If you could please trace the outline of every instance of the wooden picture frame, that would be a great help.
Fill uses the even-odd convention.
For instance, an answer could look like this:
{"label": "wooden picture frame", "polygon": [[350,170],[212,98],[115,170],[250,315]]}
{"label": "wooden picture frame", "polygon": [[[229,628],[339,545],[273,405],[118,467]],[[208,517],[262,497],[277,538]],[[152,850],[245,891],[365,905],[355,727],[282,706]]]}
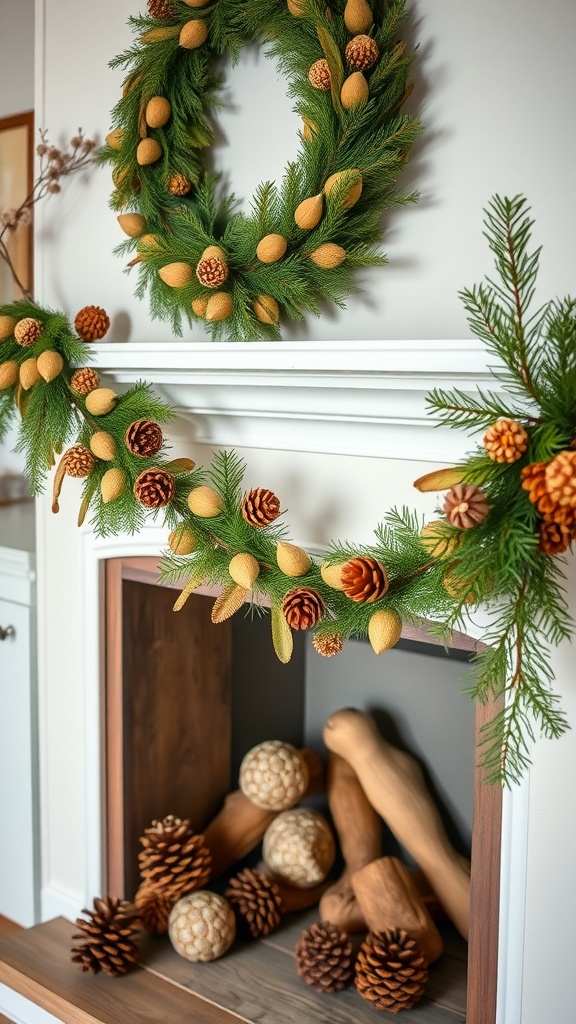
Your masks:
{"label": "wooden picture frame", "polygon": [[[17,209],[33,189],[33,147],[34,115],[32,110],[0,119],[0,213],[10,209]],[[8,227],[1,240],[6,246],[17,275],[24,288],[31,293],[33,289],[33,224],[19,224],[14,228]],[[0,260],[0,305],[22,298],[21,292],[4,260]]]}

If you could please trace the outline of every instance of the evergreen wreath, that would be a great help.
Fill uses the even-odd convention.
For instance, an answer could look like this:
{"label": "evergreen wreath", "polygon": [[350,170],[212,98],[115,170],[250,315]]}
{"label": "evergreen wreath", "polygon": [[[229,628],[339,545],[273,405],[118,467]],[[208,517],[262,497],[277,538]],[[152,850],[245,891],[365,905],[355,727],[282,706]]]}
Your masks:
{"label": "evergreen wreath", "polygon": [[218,452],[207,471],[168,454],[161,427],[174,412],[142,381],[121,396],[104,386],[89,365],[87,343],[103,337],[109,324],[104,310],[93,306],[80,310],[72,327],[65,316],[24,301],[0,308],[0,438],[17,412],[22,417],[17,449],[25,455],[32,491],[37,494],[65,445],[54,478],[54,511],[66,476],[85,478],[78,523],[89,513],[98,536],[139,531],[148,515],[161,516],[170,532],[161,579],[184,584],[174,609],[183,609],[189,594],[203,583],[222,587],[211,614],[215,623],[223,621],[249,602],[263,614],[262,599],[269,605],[273,645],[282,663],[291,659],[293,630],[311,629],[315,648],[321,656],[335,656],[349,637],[366,636],[378,654],[398,641],[403,621],[434,620],[433,630],[447,637],[451,628],[465,629],[470,609],[481,602],[492,611],[483,651],[476,656],[470,696],[484,702],[505,698],[482,739],[482,763],[491,782],[518,782],[529,763],[529,742],[537,731],[558,738],[569,726],[552,690],[553,674],[547,650],[573,634],[573,622],[563,595],[563,569],[558,557],[576,538],[576,299],[554,300],[531,312],[540,250],[530,251],[532,223],[524,197],[494,198],[486,211],[485,227],[498,277],[461,293],[470,327],[496,359],[494,392],[433,391],[428,401],[435,420],[481,437],[458,466],[433,471],[415,482],[418,489],[446,493],[437,518],[426,524],[407,509],[390,511],[369,547],[334,541],[321,562],[287,540],[279,498],[264,487],[244,488],[244,464],[233,451]]}
{"label": "evergreen wreath", "polygon": [[[415,200],[416,194],[399,192],[396,182],[422,126],[400,110],[411,90],[408,80],[413,57],[397,34],[406,13],[403,0],[260,0],[148,0],[149,15],[129,19],[138,40],[110,64],[127,70],[122,97],[113,112],[113,125],[99,159],[111,163],[115,188],[111,201],[127,239],[116,250],[139,269],[138,298],[149,291],[152,317],[167,319],[176,333],[182,333],[182,319],[205,321],[213,340],[250,340],[280,337],[280,318],[301,320],[307,312],[319,316],[326,301],[342,306],[352,288],[355,268],[384,265],[387,259],[379,251],[383,212]],[[214,67],[224,57],[236,62],[242,45],[264,42],[286,77],[303,125],[297,158],[288,164],[282,183],[263,182],[257,189],[248,215],[237,211],[235,196],[225,193],[216,174],[205,167],[206,154],[215,137],[210,114],[219,108],[223,77]]]}

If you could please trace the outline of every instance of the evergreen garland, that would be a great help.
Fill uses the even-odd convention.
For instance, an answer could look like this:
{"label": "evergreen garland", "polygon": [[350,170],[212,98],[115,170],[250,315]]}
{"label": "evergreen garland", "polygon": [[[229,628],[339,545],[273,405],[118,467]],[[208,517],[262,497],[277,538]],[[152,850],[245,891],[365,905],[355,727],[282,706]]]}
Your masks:
{"label": "evergreen garland", "polygon": [[[400,110],[410,92],[409,77],[413,57],[397,36],[405,14],[405,0],[374,0],[371,5],[372,23],[362,32],[349,32],[345,24],[346,0],[219,0],[192,8],[183,0],[174,0],[163,17],[141,16],[129,19],[137,38],[134,45],[110,63],[126,70],[123,95],[112,113],[112,129],[99,159],[111,164],[115,188],[111,202],[128,237],[116,250],[138,268],[137,297],[149,292],[152,317],[167,319],[176,333],[182,333],[182,321],[205,320],[214,340],[251,340],[280,337],[279,318],[300,320],[308,313],[318,316],[326,300],[341,306],[353,287],[355,268],[384,265],[386,258],[379,252],[383,212],[415,200],[418,196],[398,190],[397,179],[422,126]],[[257,188],[248,216],[236,210],[235,196],[225,194],[215,174],[204,168],[205,152],[215,139],[211,114],[218,109],[222,78],[213,71],[217,58],[236,58],[246,43],[264,43],[289,83],[288,90],[304,125],[296,159],[289,163],[280,186],[266,181]],[[198,277],[198,266],[209,247],[217,247],[228,276],[218,285],[208,285]],[[280,235],[287,249],[270,263],[257,256],[258,242],[270,235]],[[348,43],[368,38],[373,64],[349,63]],[[317,196],[322,208],[306,227],[298,226],[294,215],[302,202]],[[327,90],[312,86],[308,71],[318,61],[328,62],[330,84]],[[151,117],[149,103],[161,99],[162,116]],[[201,30],[192,48],[185,37],[191,26]],[[352,76],[361,93],[346,99]],[[328,179],[339,172],[346,172],[336,185]],[[317,250],[326,244],[340,247],[327,252]],[[362,193],[352,204],[352,188]],[[126,221],[126,210],[140,218]]]}

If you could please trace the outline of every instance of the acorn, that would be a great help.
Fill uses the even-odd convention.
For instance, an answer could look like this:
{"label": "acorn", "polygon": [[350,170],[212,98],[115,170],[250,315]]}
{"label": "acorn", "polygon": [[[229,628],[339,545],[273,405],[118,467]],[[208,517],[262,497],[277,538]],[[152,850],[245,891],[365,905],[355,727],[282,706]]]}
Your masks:
{"label": "acorn", "polygon": [[161,96],[154,96],[148,102],[145,109],[145,116],[146,124],[152,128],[161,128],[167,123],[171,115],[171,106],[169,101],[165,98]]}
{"label": "acorn", "polygon": [[377,655],[394,646],[398,641],[400,637],[402,629],[402,620],[398,613],[392,610],[381,609],[373,613],[369,621],[368,628],[368,634],[371,645]]}
{"label": "acorn", "polygon": [[187,500],[188,506],[192,513],[202,518],[211,518],[219,514],[223,508],[223,501],[220,495],[213,489],[204,485],[200,485],[189,492]]}
{"label": "acorn", "polygon": [[106,144],[113,150],[118,151],[121,149],[123,142],[125,133],[123,129],[117,128],[108,134],[105,139]]}
{"label": "acorn", "polygon": [[347,0],[344,15],[344,20],[346,27],[351,34],[365,33],[370,29],[373,24],[373,18],[372,11],[366,0]]}
{"label": "acorn", "polygon": [[263,237],[258,244],[256,251],[257,258],[263,263],[268,264],[274,263],[284,256],[286,252],[288,243],[286,239],[280,234],[272,233]]}
{"label": "acorn", "polygon": [[138,237],[143,234],[146,224],[145,218],[142,215],[134,213],[129,213],[125,214],[120,214],[117,218],[119,224],[123,232],[129,237]]}
{"label": "acorn", "polygon": [[369,86],[364,76],[361,71],[355,71],[346,78],[342,86],[340,96],[342,104],[345,109],[351,109],[360,104],[367,102],[369,95]]}
{"label": "acorn", "polygon": [[24,390],[29,390],[42,379],[37,367],[37,361],[35,357],[30,357],[20,364],[19,373],[20,384]]}
{"label": "acorn", "polygon": [[124,491],[126,486],[126,475],[124,471],[118,468],[111,468],[103,475],[100,485],[100,489],[103,502],[106,504],[117,499]]}
{"label": "acorn", "polygon": [[194,552],[197,544],[195,536],[189,528],[182,522],[171,532],[168,538],[168,546],[173,553],[177,555],[188,555]]}
{"label": "acorn", "polygon": [[191,307],[195,315],[201,318],[205,317],[207,306],[210,297],[202,295],[194,299],[191,303]]}
{"label": "acorn", "polygon": [[340,246],[334,243],[324,243],[309,254],[312,261],[318,266],[324,269],[332,269],[338,267],[346,259],[346,251]]}
{"label": "acorn", "polygon": [[344,591],[345,587],[341,578],[341,571],[345,563],[335,564],[331,564],[324,562],[320,567],[320,571],[323,581],[331,588],[340,591]]}
{"label": "acorn", "polygon": [[276,324],[280,316],[279,304],[273,296],[263,294],[256,297],[253,303],[253,308],[256,316],[259,321],[265,324]]}
{"label": "acorn", "polygon": [[85,401],[87,411],[92,415],[97,416],[102,416],[107,414],[113,410],[118,399],[117,393],[111,389],[107,388],[96,388],[87,395]]}
{"label": "acorn", "polygon": [[301,548],[295,545],[285,542],[278,542],[276,549],[276,559],[278,566],[285,575],[291,577],[299,577],[305,575],[311,567],[312,563],[307,553]]}
{"label": "acorn", "polygon": [[98,458],[104,461],[112,461],[115,457],[117,448],[115,440],[111,434],[105,431],[97,431],[91,437],[89,446],[93,454]]}
{"label": "acorn", "polygon": [[205,317],[208,322],[220,321],[228,318],[233,313],[233,302],[232,297],[229,293],[221,292],[216,292],[210,296],[207,303]]}
{"label": "acorn", "polygon": [[6,389],[12,387],[18,381],[19,375],[19,367],[17,362],[13,361],[6,361],[0,365],[0,390]]}
{"label": "acorn", "polygon": [[58,377],[64,367],[64,359],[59,353],[53,350],[46,350],[37,357],[37,368],[41,376],[46,382],[50,382]]}
{"label": "acorn", "polygon": [[165,284],[172,288],[179,288],[189,284],[194,275],[194,269],[190,264],[183,262],[173,262],[162,267],[158,272],[161,279]]}
{"label": "acorn", "polygon": [[361,174],[358,169],[352,169],[337,172],[329,176],[325,183],[323,191],[326,195],[330,195],[344,178],[348,179],[352,182],[346,193],[343,205],[345,209],[349,209],[357,202],[361,195],[363,183]]}
{"label": "acorn", "polygon": [[324,201],[322,192],[302,201],[295,210],[294,217],[295,222],[299,228],[306,230],[311,230],[317,226],[322,218]]}
{"label": "acorn", "polygon": [[193,19],[184,24],[180,32],[179,41],[180,46],[186,49],[194,49],[200,47],[205,41],[208,35],[208,27],[205,20]]}
{"label": "acorn", "polygon": [[237,553],[231,560],[228,569],[230,575],[234,582],[247,590],[251,589],[260,572],[260,566],[257,559],[249,553]]}
{"label": "acorn", "polygon": [[138,164],[142,166],[149,165],[157,162],[162,156],[162,148],[156,139],[146,138],[141,140],[137,148],[136,157]]}
{"label": "acorn", "polygon": [[6,340],[12,336],[14,332],[14,328],[16,324],[16,319],[11,316],[5,315],[0,315],[0,341]]}

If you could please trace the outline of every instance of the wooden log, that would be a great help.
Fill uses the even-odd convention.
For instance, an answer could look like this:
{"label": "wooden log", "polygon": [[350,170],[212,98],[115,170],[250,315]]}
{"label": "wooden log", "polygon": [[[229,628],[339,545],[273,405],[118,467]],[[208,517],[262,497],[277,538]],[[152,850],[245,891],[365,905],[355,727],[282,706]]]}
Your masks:
{"label": "wooden log", "polygon": [[442,939],[407,869],[397,857],[381,857],[350,876],[352,887],[369,929],[377,932],[395,928],[406,930],[421,946],[429,963],[440,957],[443,950]]}
{"label": "wooden log", "polygon": [[329,886],[321,897],[319,903],[320,919],[326,923],[332,923],[348,934],[354,934],[367,931],[367,929],[363,914],[352,888],[350,874],[346,869],[337,882]]}
{"label": "wooden log", "polygon": [[412,756],[392,746],[380,735],[372,718],[357,709],[344,709],[331,715],[324,728],[324,740],[328,748],[344,757],[355,771],[369,801],[387,823],[393,833],[418,864],[448,915],[463,936],[468,939],[470,904],[470,864],[456,852],[449,842],[437,808],[428,792],[421,769]]}

